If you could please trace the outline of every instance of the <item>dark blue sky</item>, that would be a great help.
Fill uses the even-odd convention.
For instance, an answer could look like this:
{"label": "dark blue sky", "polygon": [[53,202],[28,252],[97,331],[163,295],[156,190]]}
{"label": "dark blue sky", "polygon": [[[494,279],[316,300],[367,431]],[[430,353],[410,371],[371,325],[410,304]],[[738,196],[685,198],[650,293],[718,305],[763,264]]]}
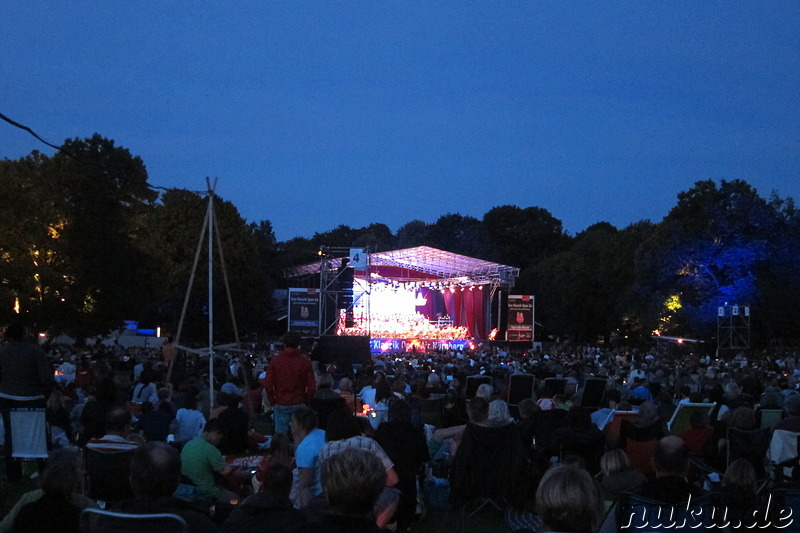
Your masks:
{"label": "dark blue sky", "polygon": [[[192,2],[120,2],[9,2],[0,14],[0,112],[28,126],[53,143],[100,133],[144,159],[152,185],[203,190],[206,176],[219,177],[218,194],[234,203],[248,221],[271,220],[279,240],[330,230],[341,223],[356,227],[378,221],[394,230],[415,218],[431,223],[448,212],[479,217],[496,205],[540,206],[551,211],[571,234],[603,219],[621,227],[642,219],[659,221],[676,202],[676,195],[702,179],[745,179],[767,198],[772,191],[800,200],[800,1],[652,2],[486,1],[308,2]],[[24,132],[0,122],[0,158],[18,159],[34,150],[53,152]]]}

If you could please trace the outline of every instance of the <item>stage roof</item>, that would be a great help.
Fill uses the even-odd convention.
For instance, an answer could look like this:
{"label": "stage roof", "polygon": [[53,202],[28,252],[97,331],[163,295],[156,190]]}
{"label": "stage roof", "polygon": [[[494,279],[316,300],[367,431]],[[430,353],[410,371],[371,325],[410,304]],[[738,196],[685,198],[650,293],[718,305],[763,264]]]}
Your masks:
{"label": "stage roof", "polygon": [[[426,246],[410,248],[370,254],[370,271],[380,271],[382,267],[395,267],[406,271],[402,277],[403,281],[434,281],[450,282],[455,281],[474,284],[495,283],[508,288],[513,286],[519,274],[518,268],[466,256]],[[320,263],[306,265],[287,269],[283,272],[288,278],[319,273]],[[341,257],[330,260],[331,267],[338,267],[341,262]],[[418,272],[427,275],[416,277],[409,271]]]}

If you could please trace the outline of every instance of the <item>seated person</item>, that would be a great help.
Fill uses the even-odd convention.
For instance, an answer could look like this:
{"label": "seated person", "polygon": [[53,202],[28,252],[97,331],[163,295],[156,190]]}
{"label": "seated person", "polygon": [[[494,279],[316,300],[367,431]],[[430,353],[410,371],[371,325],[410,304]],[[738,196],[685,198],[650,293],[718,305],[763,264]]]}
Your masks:
{"label": "seated person", "polygon": [[109,453],[135,450],[142,442],[141,437],[131,432],[131,424],[132,418],[128,410],[123,407],[115,407],[110,410],[107,416],[106,423],[106,432],[102,437],[89,439],[86,443],[85,447],[90,450]]}
{"label": "seated person", "polygon": [[[333,390],[334,379],[330,374],[326,373],[319,376],[317,383],[317,389],[309,402],[309,407],[317,413],[319,421],[318,427],[324,431],[327,426],[327,417],[330,412],[339,408],[346,407],[346,401],[340,394]],[[348,409],[352,413],[353,409]]]}
{"label": "seated person", "polygon": [[301,529],[301,531],[335,533],[378,533],[382,531],[375,522],[372,513],[387,482],[387,475],[385,467],[375,454],[358,448],[348,448],[331,456],[322,464],[322,481],[329,507],[329,511]]}
{"label": "seated person", "polygon": [[263,490],[250,496],[232,512],[221,528],[222,533],[254,533],[266,531],[284,532],[289,533],[297,530],[304,525],[304,516],[302,512],[294,508],[289,498],[292,482],[292,470],[285,464],[276,463],[271,465],[265,473],[263,483]]}
{"label": "seated person", "polygon": [[17,503],[0,523],[0,532],[20,531],[29,532],[48,532],[52,531],[79,532],[79,516],[83,509],[96,507],[95,502],[79,492],[79,485],[83,475],[81,451],[78,447],[55,449],[50,455],[39,479],[40,488],[23,494]]}
{"label": "seated person", "polygon": [[600,462],[601,471],[603,476],[601,484],[605,499],[613,501],[623,492],[637,492],[646,481],[645,475],[631,468],[630,460],[626,453],[621,449],[612,449],[607,452],[601,457]]}
{"label": "seated person", "polygon": [[153,441],[142,446],[135,451],[132,459],[129,479],[135,498],[119,503],[113,510],[125,513],[138,514],[172,513],[182,517],[187,524],[188,531],[202,533],[211,533],[217,531],[217,527],[207,515],[203,514],[185,502],[172,497],[181,480],[181,457],[175,449],[163,442]]}
{"label": "seated person", "polygon": [[586,470],[570,467],[554,466],[544,474],[536,493],[536,508],[541,520],[543,531],[556,531],[566,533],[580,533],[597,531],[604,515],[603,499],[599,487]]}
{"label": "seated person", "polygon": [[[234,471],[228,464],[220,451],[217,447],[224,436],[224,423],[218,419],[212,419],[207,422],[201,435],[188,442],[183,448],[181,454],[182,467],[181,471],[198,489],[202,498],[219,503],[228,503],[234,500],[238,500],[244,492],[243,484]],[[218,476],[224,481],[225,487],[217,483]]]}
{"label": "seated person", "polygon": [[668,436],[661,439],[657,445],[653,462],[656,472],[656,478],[648,481],[643,485],[640,494],[649,499],[668,504],[675,504],[687,501],[690,496],[694,500],[705,493],[701,488],[688,482],[687,477],[689,469],[689,450],[687,444],[678,436]]}
{"label": "seated person", "polygon": [[293,413],[290,422],[290,430],[296,445],[295,456],[296,466],[291,493],[292,501],[298,509],[307,506],[313,498],[322,495],[322,489],[320,473],[319,455],[325,444],[326,436],[325,432],[318,428],[318,418],[316,412],[309,408],[303,407]]}

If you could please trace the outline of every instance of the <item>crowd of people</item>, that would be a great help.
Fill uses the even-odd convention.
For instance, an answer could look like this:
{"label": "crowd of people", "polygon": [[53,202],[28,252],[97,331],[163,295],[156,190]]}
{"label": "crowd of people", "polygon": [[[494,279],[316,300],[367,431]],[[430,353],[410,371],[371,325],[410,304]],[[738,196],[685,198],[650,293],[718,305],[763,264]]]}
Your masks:
{"label": "crowd of people", "polygon": [[[49,452],[40,458],[39,489],[24,496],[0,523],[0,531],[44,531],[36,510],[47,505],[63,531],[76,530],[80,510],[98,505],[128,513],[170,512],[183,517],[191,531],[410,531],[433,503],[431,491],[447,491],[446,505],[468,508],[475,502],[503,509],[508,531],[597,531],[608,509],[624,509],[636,497],[670,506],[708,497],[745,525],[744,509],[756,509],[775,484],[795,481],[770,469],[766,449],[732,459],[728,428],[746,432],[761,429],[766,411],[785,413],[764,429],[800,433],[800,362],[795,351],[782,349],[724,358],[688,353],[658,353],[635,349],[564,345],[515,353],[496,345],[463,352],[381,354],[355,365],[316,364],[302,352],[298,335],[287,333],[281,349],[248,356],[220,357],[210,380],[204,363],[182,360],[169,350],[72,349],[52,346],[46,352],[24,339],[24,331],[9,325],[0,354],[0,397],[5,433],[6,480],[18,483],[23,471],[11,452],[16,413],[31,408],[42,411],[50,433]],[[99,496],[92,488],[110,480],[83,478],[101,455],[125,454],[127,474],[115,476]],[[680,403],[701,404],[687,429],[677,433],[667,426]],[[583,390],[591,378],[604,381],[598,401],[584,402]],[[530,376],[536,391],[521,397],[513,389],[516,375]],[[643,464],[633,442],[652,444]]]}

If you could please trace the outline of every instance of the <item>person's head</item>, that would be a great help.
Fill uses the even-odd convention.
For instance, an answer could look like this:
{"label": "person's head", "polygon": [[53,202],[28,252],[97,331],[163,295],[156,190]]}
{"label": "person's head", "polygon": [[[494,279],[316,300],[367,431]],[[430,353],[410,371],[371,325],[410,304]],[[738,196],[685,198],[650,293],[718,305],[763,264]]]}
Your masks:
{"label": "person's head", "polygon": [[124,435],[129,432],[132,418],[128,410],[123,407],[114,407],[109,412],[107,416],[107,433],[114,434]]}
{"label": "person's head", "polygon": [[658,418],[658,411],[656,405],[652,402],[646,401],[641,404],[639,411],[639,420],[642,422],[646,422],[650,423],[655,422]]}
{"label": "person's head", "polygon": [[495,424],[505,424],[509,422],[511,417],[507,403],[499,398],[490,402],[488,408],[488,420]]}
{"label": "person's head", "polygon": [[329,390],[333,388],[334,380],[332,375],[328,373],[325,373],[320,375],[317,381],[317,389],[327,389]]}
{"label": "person's head", "polygon": [[489,404],[485,399],[476,396],[476,397],[470,400],[467,405],[467,411],[470,422],[474,424],[481,424],[487,421],[489,413]]}
{"label": "person's head", "polygon": [[322,464],[321,473],[321,478],[327,500],[333,514],[340,515],[364,517],[370,514],[386,483],[386,471],[383,464],[373,452],[355,448],[349,448],[332,455]]}
{"label": "person's head", "polygon": [[81,479],[83,475],[82,464],[82,457],[80,449],[76,447],[54,449],[50,454],[39,481],[40,488],[47,494],[69,499],[78,488]]}
{"label": "person's head", "polygon": [[318,426],[319,420],[317,413],[313,410],[307,407],[302,407],[292,414],[290,422],[290,429],[295,440],[298,445],[301,440]]}
{"label": "person's head", "polygon": [[291,468],[285,464],[277,463],[271,463],[264,475],[263,484],[263,491],[271,495],[280,501],[288,501],[291,490],[293,478],[293,473]]}
{"label": "person's head", "polygon": [[682,476],[686,476],[689,468],[689,449],[685,442],[680,438],[676,436],[667,436],[658,441],[654,457],[654,466],[658,477],[671,475]]}
{"label": "person's head", "polygon": [[221,442],[226,432],[226,427],[224,421],[217,418],[208,420],[203,430],[203,436],[206,441],[216,446]]}
{"label": "person's head", "polygon": [[800,416],[800,394],[794,393],[787,396],[784,403],[784,408],[788,416]]}
{"label": "person's head", "polygon": [[5,329],[4,334],[4,338],[8,341],[21,341],[25,339],[26,333],[26,329],[22,322],[14,321],[9,324]]}
{"label": "person's head", "polygon": [[388,406],[388,421],[398,421],[411,422],[411,411],[407,401],[399,398],[390,400]]}
{"label": "person's head", "polygon": [[295,348],[299,347],[301,338],[299,333],[293,331],[289,331],[284,334],[283,338],[283,342],[285,346],[291,348]]}
{"label": "person's head", "polygon": [[534,400],[530,398],[525,398],[519,402],[518,406],[519,415],[521,420],[526,420],[532,417],[535,413],[539,411],[540,409]]}
{"label": "person's head", "polygon": [[342,407],[334,410],[329,413],[327,417],[326,438],[328,442],[347,439],[356,436],[361,435],[361,428],[356,416],[348,408]]}
{"label": "person's head", "polygon": [[749,407],[741,406],[730,412],[728,421],[729,427],[747,431],[755,429],[757,425],[755,411]]}
{"label": "person's head", "polygon": [[619,472],[630,470],[630,459],[623,449],[611,449],[603,455],[600,460],[600,466],[604,476],[608,477],[610,475]]}
{"label": "person's head", "polygon": [[173,448],[167,444],[159,441],[150,441],[135,450],[131,462],[129,481],[136,497],[154,500],[170,498],[177,488],[181,479],[181,463],[180,454]]}
{"label": "person's head", "polygon": [[583,533],[597,530],[603,517],[603,499],[599,486],[585,470],[571,467],[556,466],[547,471],[543,477],[536,492],[536,508],[542,521],[548,529],[553,531]]}
{"label": "person's head", "polygon": [[735,488],[750,493],[755,493],[757,488],[757,476],[754,467],[747,459],[739,458],[732,462],[725,471],[722,483],[723,487]]}
{"label": "person's head", "polygon": [[150,401],[146,401],[141,404],[141,413],[144,414],[151,413],[153,410],[153,405]]}
{"label": "person's head", "polygon": [[343,392],[350,392],[352,391],[353,383],[351,379],[345,377],[340,380],[339,385],[339,390]]}
{"label": "person's head", "polygon": [[184,393],[182,405],[183,409],[197,410],[198,406],[198,400],[196,391],[193,388],[189,387]]}
{"label": "person's head", "polygon": [[427,380],[427,387],[432,388],[437,388],[441,386],[441,379],[438,373],[433,372],[428,375]]}
{"label": "person's head", "polygon": [[493,394],[493,390],[492,385],[485,383],[479,385],[476,391],[475,396],[476,398],[480,398],[484,399],[488,404],[492,399]]}

